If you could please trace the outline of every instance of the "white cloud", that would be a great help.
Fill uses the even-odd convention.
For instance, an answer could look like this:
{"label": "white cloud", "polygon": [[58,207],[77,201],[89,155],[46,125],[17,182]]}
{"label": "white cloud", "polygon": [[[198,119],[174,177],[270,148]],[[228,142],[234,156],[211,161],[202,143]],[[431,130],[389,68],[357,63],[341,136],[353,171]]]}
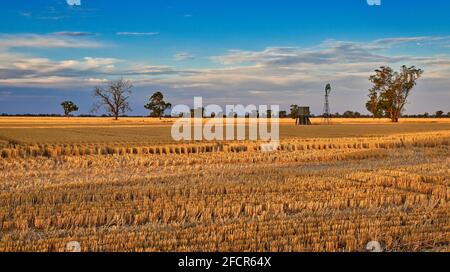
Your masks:
{"label": "white cloud", "polygon": [[194,56],[188,53],[184,52],[179,52],[181,53],[178,53],[173,56],[174,58],[174,60],[179,61],[183,61],[187,60],[194,59]]}
{"label": "white cloud", "polygon": [[90,40],[82,39],[78,37],[67,37],[71,35],[51,34],[42,34],[44,35],[36,34],[0,34],[0,48],[11,48],[24,47],[47,48],[99,48],[105,46],[98,42]]}
{"label": "white cloud", "polygon": [[419,37],[410,37],[388,38],[375,40],[372,44],[375,44],[383,47],[386,48],[401,44],[417,44],[424,45],[422,44],[429,45],[450,45],[450,36],[423,36]]}
{"label": "white cloud", "polygon": [[78,37],[91,36],[96,34],[90,32],[74,31],[62,31],[58,32],[50,33],[53,35],[67,36],[72,37]]}
{"label": "white cloud", "polygon": [[159,35],[159,32],[117,32],[117,35],[122,36],[154,36]]}
{"label": "white cloud", "polygon": [[[261,51],[229,50],[226,54],[218,56],[214,56],[210,58],[212,61],[226,65],[247,64],[256,64],[268,66],[289,67],[302,64],[331,64],[342,63],[383,62],[390,63],[410,60],[415,58],[410,56],[402,55],[389,55],[383,52],[391,48],[405,44],[416,44],[420,42],[421,46],[430,45],[445,47],[450,41],[450,37],[402,37],[396,38],[379,39],[369,42],[357,42],[347,41],[327,40],[321,44],[310,48],[290,47],[269,47]],[[415,60],[421,60],[416,57]]]}
{"label": "white cloud", "polygon": [[9,84],[33,84],[37,82],[45,82],[46,84],[70,82],[71,81],[80,82],[80,79],[91,77],[94,75],[105,75],[115,73],[116,65],[121,61],[111,58],[100,58],[86,57],[79,60],[71,59],[56,61],[45,58],[33,57],[21,54],[2,53],[0,50],[0,83]]}
{"label": "white cloud", "polygon": [[[233,50],[211,58],[225,66],[218,68],[179,69],[175,67],[150,65],[146,63],[135,63],[117,59],[88,57],[79,59],[70,59],[59,61],[9,52],[0,46],[0,85],[66,86],[73,85],[85,85],[89,86],[103,83],[108,80],[123,77],[131,79],[137,87],[156,88],[172,92],[174,97],[180,100],[188,100],[196,95],[201,95],[212,103],[278,103],[285,107],[292,103],[310,105],[315,113],[320,113],[322,106],[322,97],[324,85],[330,81],[334,87],[332,111],[355,110],[364,111],[364,103],[367,98],[367,90],[370,86],[368,79],[373,70],[383,65],[388,65],[398,69],[402,64],[419,66],[424,69],[425,73],[415,91],[421,98],[426,93],[433,97],[425,106],[413,99],[414,105],[408,105],[408,109],[417,112],[423,111],[424,107],[441,107],[442,101],[450,101],[449,93],[441,90],[447,90],[450,83],[450,56],[444,52],[422,56],[388,53],[390,49],[394,49],[398,46],[413,44],[419,41],[426,46],[430,44],[444,45],[446,41],[445,37],[409,37],[374,40],[367,42],[357,42],[328,40],[311,48],[289,47],[269,47],[259,51]],[[172,56],[177,60],[185,60],[192,56],[184,51]],[[67,40],[63,35],[60,39]]]}

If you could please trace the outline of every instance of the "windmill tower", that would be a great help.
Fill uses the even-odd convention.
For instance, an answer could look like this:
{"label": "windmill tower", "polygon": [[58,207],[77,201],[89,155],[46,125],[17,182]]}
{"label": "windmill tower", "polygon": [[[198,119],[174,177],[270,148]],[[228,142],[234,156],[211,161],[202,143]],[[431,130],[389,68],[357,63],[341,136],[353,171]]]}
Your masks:
{"label": "windmill tower", "polygon": [[328,124],[330,123],[331,119],[331,115],[329,101],[329,95],[331,92],[331,85],[329,84],[327,84],[325,88],[325,99],[323,115],[323,121]]}

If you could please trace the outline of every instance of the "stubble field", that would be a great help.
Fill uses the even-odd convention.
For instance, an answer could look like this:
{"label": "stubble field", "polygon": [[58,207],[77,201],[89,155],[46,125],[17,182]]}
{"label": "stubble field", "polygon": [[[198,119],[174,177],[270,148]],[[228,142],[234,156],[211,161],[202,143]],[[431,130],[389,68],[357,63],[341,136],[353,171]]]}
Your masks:
{"label": "stubble field", "polygon": [[260,152],[260,143],[247,141],[225,142],[174,142],[170,137],[170,127],[173,121],[126,117],[117,123],[105,118],[0,118],[0,251],[64,251],[68,241],[79,241],[83,251],[364,251],[368,241],[378,240],[386,251],[450,251],[450,124],[449,119],[407,119],[398,124],[390,124],[384,120],[360,119],[341,119],[328,126],[320,124],[320,120],[312,120],[316,125],[308,127],[295,127],[292,120],[281,120],[281,146],[276,152]]}

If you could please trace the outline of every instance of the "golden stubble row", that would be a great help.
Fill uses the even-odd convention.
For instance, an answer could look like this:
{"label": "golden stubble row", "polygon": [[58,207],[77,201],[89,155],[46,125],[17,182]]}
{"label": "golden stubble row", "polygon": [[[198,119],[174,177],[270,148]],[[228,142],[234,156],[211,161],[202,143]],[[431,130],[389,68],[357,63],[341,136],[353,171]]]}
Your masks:
{"label": "golden stubble row", "polygon": [[[151,144],[143,146],[137,143],[133,144],[119,142],[106,145],[100,145],[95,143],[87,144],[11,144],[6,147],[0,148],[0,158],[13,158],[42,157],[54,158],[61,156],[117,155],[143,155],[192,154],[205,153],[228,152],[234,153],[245,152],[260,152],[262,142],[246,141],[240,141],[238,142],[213,142],[199,143],[161,144],[153,146]],[[442,132],[411,134],[377,137],[331,138],[323,138],[307,139],[297,138],[283,139],[280,143],[278,150],[285,151],[334,149],[332,150],[349,149],[389,149],[407,147],[425,147],[448,146],[450,142],[450,132],[442,131]]]}
{"label": "golden stubble row", "polygon": [[[43,157],[20,157],[0,159],[0,251],[63,251],[66,243],[73,240],[79,241],[85,251],[358,251],[362,251],[369,240],[379,240],[386,250],[448,250],[450,238],[449,219],[449,150],[447,137],[422,135],[380,138],[378,144],[372,139],[347,139],[340,142],[322,138],[320,144],[308,139],[291,139],[290,145],[306,144],[317,148],[287,149],[266,153],[249,150],[235,153],[225,152],[178,154],[127,154]],[[339,146],[343,148],[318,148],[320,146]]]}

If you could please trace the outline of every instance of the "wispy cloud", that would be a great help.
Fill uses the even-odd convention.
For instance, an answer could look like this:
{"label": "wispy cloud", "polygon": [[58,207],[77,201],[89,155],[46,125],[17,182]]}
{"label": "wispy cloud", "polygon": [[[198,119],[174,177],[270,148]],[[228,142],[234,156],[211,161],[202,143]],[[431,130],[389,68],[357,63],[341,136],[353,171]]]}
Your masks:
{"label": "wispy cloud", "polygon": [[72,77],[79,78],[80,76],[91,75],[105,74],[113,72],[115,69],[115,65],[121,61],[111,58],[100,58],[86,57],[80,60],[69,59],[69,60],[56,61],[45,58],[30,57],[26,57],[23,55],[17,55],[13,56],[0,53],[0,59],[2,63],[9,60],[9,64],[0,64],[0,78],[5,80],[13,78],[32,78],[58,76],[59,77]]}
{"label": "wispy cloud", "polygon": [[449,37],[402,37],[396,38],[379,39],[369,42],[357,42],[349,41],[327,40],[320,44],[310,48],[288,47],[269,47],[261,51],[229,50],[226,54],[218,56],[211,57],[211,60],[225,65],[248,64],[255,64],[269,66],[279,66],[277,67],[305,64],[325,64],[375,62],[393,62],[406,61],[412,59],[410,56],[398,55],[387,55],[382,51],[404,44],[415,44],[419,43],[429,45],[444,45],[450,41]]}
{"label": "wispy cloud", "polygon": [[5,100],[13,96],[13,92],[9,91],[0,91],[0,101]]}
{"label": "wispy cloud", "polygon": [[50,34],[63,36],[78,37],[92,36],[97,34],[91,32],[73,31],[62,31],[58,32],[54,32]]}
{"label": "wispy cloud", "polygon": [[86,57],[81,59],[52,60],[47,58],[34,57],[16,53],[13,54],[0,51],[0,84],[7,84],[19,86],[26,86],[38,84],[43,84],[47,87],[66,85],[90,85],[95,82],[121,77],[125,77],[133,79],[137,79],[141,77],[156,77],[183,76],[194,75],[197,71],[181,70],[166,66],[153,66],[127,62],[119,59],[111,58]]}
{"label": "wispy cloud", "polygon": [[81,0],[74,0],[58,1],[54,0],[52,4],[46,7],[43,7],[37,10],[33,11],[33,14],[30,13],[30,17],[41,20],[53,20],[51,21],[67,20],[73,18],[79,18],[98,17],[97,8],[86,7],[81,5]]}
{"label": "wispy cloud", "polygon": [[[382,48],[395,46],[400,43],[432,40],[431,38],[396,38],[364,42],[355,42],[328,40],[314,47],[304,49],[297,47],[269,47],[260,51],[232,50],[223,55],[211,57],[212,60],[227,65],[223,68],[211,68],[180,70],[175,67],[155,66],[144,64],[136,64],[109,58],[85,58],[81,60],[54,61],[47,59],[33,57],[15,56],[8,52],[3,55],[3,72],[16,70],[19,76],[30,71],[34,75],[49,75],[53,73],[60,75],[65,75],[69,72],[84,71],[78,74],[84,76],[86,71],[104,76],[122,75],[131,77],[150,76],[161,76],[157,80],[161,82],[183,86],[227,85],[247,83],[254,84],[259,83],[277,85],[287,85],[297,82],[313,82],[327,78],[360,77],[366,78],[373,69],[381,65],[397,65],[410,63],[430,67],[431,74],[440,75],[448,73],[450,65],[450,56],[446,55],[419,57],[404,55],[388,55],[382,52]],[[92,41],[82,39],[83,33],[73,32],[68,33],[60,32],[59,34],[43,35],[0,35],[0,48],[21,47],[97,47],[102,45]],[[191,59],[195,56],[185,52],[174,54],[173,59],[180,61]],[[119,62],[123,64],[120,69],[115,65]]]}
{"label": "wispy cloud", "polygon": [[122,36],[154,36],[159,35],[159,32],[117,32],[117,35]]}
{"label": "wispy cloud", "polygon": [[178,53],[173,56],[174,60],[178,61],[182,61],[194,59],[194,56],[192,54],[184,52],[179,52],[181,53]]}
{"label": "wispy cloud", "polygon": [[27,17],[31,17],[32,15],[32,13],[30,12],[20,12],[20,14],[19,12],[20,16]]}
{"label": "wispy cloud", "polygon": [[102,43],[95,41],[85,39],[81,39],[74,37],[75,35],[46,34],[41,35],[39,34],[0,34],[0,48],[10,48],[25,47],[48,48],[99,48],[104,46]]}
{"label": "wispy cloud", "polygon": [[[443,48],[439,53],[429,53],[423,56],[400,54],[395,49],[404,45],[413,45],[417,42],[442,46],[447,40],[443,37],[409,37],[384,39],[364,42],[329,40],[308,48],[275,46],[259,50],[233,50],[211,58],[224,66],[184,69],[167,66],[156,66],[149,63],[139,63],[111,58],[101,58],[91,57],[78,59],[56,60],[23,55],[9,52],[2,52],[1,45],[6,40],[0,38],[0,86],[43,86],[47,88],[53,86],[90,86],[123,76],[132,80],[136,86],[148,88],[153,87],[171,92],[181,99],[186,99],[199,94],[214,103],[267,103],[271,101],[283,105],[294,103],[301,103],[307,105],[322,105],[322,91],[325,83],[331,82],[337,94],[333,99],[333,110],[340,111],[348,109],[348,104],[353,109],[363,111],[369,85],[368,78],[378,66],[387,65],[397,68],[401,65],[416,65],[426,70],[424,76],[420,81],[416,92],[433,96],[436,101],[449,101],[449,92],[443,92],[450,84],[450,56],[447,49]],[[186,52],[180,52],[172,56],[176,60],[185,60],[194,56]],[[76,37],[52,34],[52,38],[86,40],[81,37]],[[320,112],[321,106],[314,110]]]}
{"label": "wispy cloud", "polygon": [[394,46],[414,44],[420,46],[432,46],[445,47],[450,46],[450,36],[424,36],[420,37],[408,37],[392,38],[378,39],[371,43],[375,46],[378,46],[382,48],[390,48]]}

